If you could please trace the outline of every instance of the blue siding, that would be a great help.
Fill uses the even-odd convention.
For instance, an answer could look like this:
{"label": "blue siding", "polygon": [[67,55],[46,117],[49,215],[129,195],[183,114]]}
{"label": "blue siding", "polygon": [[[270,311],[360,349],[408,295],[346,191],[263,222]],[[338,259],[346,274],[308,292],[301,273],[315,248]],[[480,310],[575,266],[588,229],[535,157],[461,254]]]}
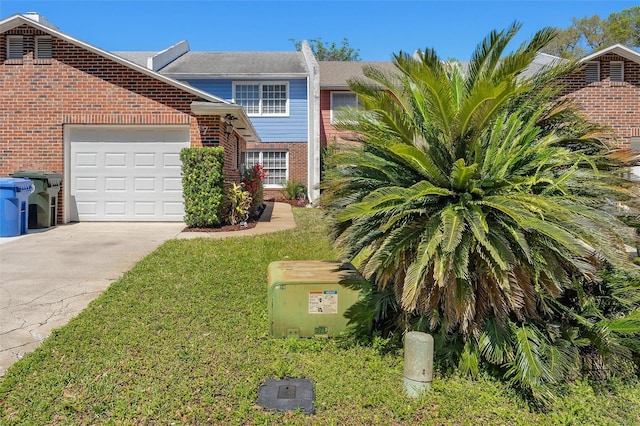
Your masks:
{"label": "blue siding", "polygon": [[[289,81],[289,117],[249,117],[263,142],[307,142],[308,130],[308,115],[307,86],[306,79],[284,80],[256,80],[252,79],[246,81],[274,82]],[[194,79],[185,81],[194,87],[230,101],[232,97],[232,83],[237,80]]]}

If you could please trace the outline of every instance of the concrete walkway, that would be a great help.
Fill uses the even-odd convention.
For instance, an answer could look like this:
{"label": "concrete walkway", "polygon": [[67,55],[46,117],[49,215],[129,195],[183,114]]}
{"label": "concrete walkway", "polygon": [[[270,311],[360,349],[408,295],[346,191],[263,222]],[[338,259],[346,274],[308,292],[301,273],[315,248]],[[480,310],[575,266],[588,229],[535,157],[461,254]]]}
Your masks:
{"label": "concrete walkway", "polygon": [[177,238],[217,238],[238,237],[279,231],[295,227],[291,206],[285,203],[267,203],[267,207],[256,227],[242,231],[226,232],[182,232],[185,223],[86,222],[63,225],[42,230],[31,230],[28,234],[15,237],[0,238],[0,378],[4,375],[8,367],[38,346],[54,329],[64,325],[83,310],[113,282],[167,240]]}

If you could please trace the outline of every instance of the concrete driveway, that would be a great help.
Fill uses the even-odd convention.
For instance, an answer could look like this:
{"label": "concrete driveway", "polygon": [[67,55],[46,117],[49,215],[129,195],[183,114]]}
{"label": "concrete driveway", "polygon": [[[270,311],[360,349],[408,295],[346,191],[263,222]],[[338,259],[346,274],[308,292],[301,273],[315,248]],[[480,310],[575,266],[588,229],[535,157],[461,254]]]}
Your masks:
{"label": "concrete driveway", "polygon": [[85,222],[58,226],[16,237],[0,238],[0,376],[4,375],[7,368],[27,353],[34,350],[53,330],[65,324],[84,309],[113,282],[119,278],[137,262],[154,250],[165,241],[176,237],[184,227],[184,223],[89,223]]}

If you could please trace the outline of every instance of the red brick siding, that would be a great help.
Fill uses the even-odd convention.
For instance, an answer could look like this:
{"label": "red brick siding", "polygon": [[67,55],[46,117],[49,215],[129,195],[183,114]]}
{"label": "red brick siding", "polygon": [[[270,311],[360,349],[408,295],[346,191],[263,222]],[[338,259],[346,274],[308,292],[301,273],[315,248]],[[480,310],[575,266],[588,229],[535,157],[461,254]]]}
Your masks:
{"label": "red brick siding", "polygon": [[[6,61],[6,36],[0,36],[0,175],[6,175],[20,170],[35,169],[63,173],[64,161],[64,124],[111,124],[118,125],[137,124],[190,124],[191,146],[221,145],[225,147],[230,160],[224,166],[229,179],[239,179],[239,171],[232,168],[232,150],[225,134],[220,132],[220,116],[194,116],[190,110],[190,103],[201,98],[58,38],[52,38],[53,60],[34,60],[34,36],[44,34],[27,26],[22,26],[5,33],[9,35],[24,35],[24,55],[22,60]],[[59,213],[62,217],[64,197],[60,197]]]}
{"label": "red brick siding", "polygon": [[320,97],[320,137],[321,149],[326,148],[328,144],[344,142],[346,140],[350,137],[353,138],[353,133],[351,132],[340,131],[331,124],[331,93],[337,90],[321,90]]}
{"label": "red brick siding", "polygon": [[[289,180],[295,180],[307,185],[307,177],[308,161],[307,152],[308,144],[303,142],[295,142],[291,143],[248,143],[245,150],[274,151],[287,151],[289,154]],[[275,189],[265,189],[265,199],[280,198],[282,195],[279,190]]]}
{"label": "red brick siding", "polygon": [[[640,136],[640,64],[627,60],[615,54],[607,54],[597,58],[600,62],[600,82],[590,83],[585,82],[584,72],[579,72],[573,75],[564,82],[568,85],[562,95],[573,100],[580,109],[594,122],[608,126],[615,134],[615,138],[609,138],[615,145],[628,148],[632,136]],[[611,61],[624,61],[624,82],[611,82],[609,70]]]}

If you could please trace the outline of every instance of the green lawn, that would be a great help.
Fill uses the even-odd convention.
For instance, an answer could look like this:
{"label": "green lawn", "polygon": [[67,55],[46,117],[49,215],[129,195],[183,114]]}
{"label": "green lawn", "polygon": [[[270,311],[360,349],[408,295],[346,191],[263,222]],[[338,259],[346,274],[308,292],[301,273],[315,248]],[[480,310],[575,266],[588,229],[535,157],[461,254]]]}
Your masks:
{"label": "green lawn", "polygon": [[[487,377],[476,381],[437,373],[431,393],[416,401],[405,396],[402,385],[403,354],[381,354],[372,348],[349,345],[330,340],[282,340],[268,338],[266,267],[270,261],[308,259],[335,260],[320,211],[313,209],[294,209],[298,228],[276,234],[223,240],[203,239],[169,241],[139,263],[66,326],[55,331],[36,351],[15,364],[0,382],[0,424],[42,425],[47,424],[190,424],[271,425],[281,424],[356,425],[405,425],[409,424],[476,425],[518,424],[640,425],[640,387],[618,385],[612,390],[595,391],[583,384],[567,385],[567,395],[558,399],[547,413],[535,412],[509,388]],[[267,412],[256,405],[258,388],[266,378],[309,378],[314,384],[316,395],[316,415]]]}

